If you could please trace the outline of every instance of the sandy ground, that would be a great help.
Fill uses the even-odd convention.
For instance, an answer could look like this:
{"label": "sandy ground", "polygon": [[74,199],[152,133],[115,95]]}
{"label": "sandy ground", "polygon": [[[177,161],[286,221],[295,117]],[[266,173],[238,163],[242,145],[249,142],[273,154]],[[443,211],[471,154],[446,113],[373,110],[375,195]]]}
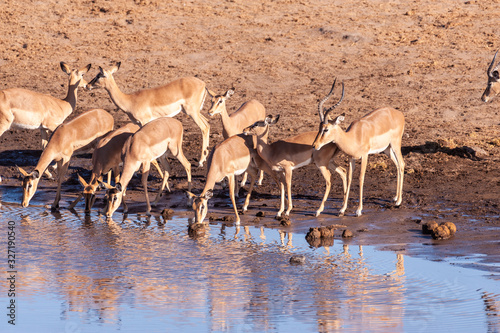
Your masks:
{"label": "sandy ground", "polygon": [[[488,260],[498,262],[498,233],[500,210],[500,96],[488,105],[479,100],[487,82],[486,71],[494,53],[500,46],[498,18],[499,1],[438,1],[321,1],[174,1],[61,1],[27,2],[6,0],[0,9],[0,48],[0,89],[20,87],[64,98],[68,80],[58,65],[62,60],[75,68],[91,63],[92,68],[85,78],[89,80],[97,74],[99,65],[108,68],[113,61],[122,61],[115,78],[122,91],[129,93],[140,89],[155,87],[184,76],[195,76],[206,82],[208,88],[219,93],[233,86],[236,92],[227,103],[228,110],[233,111],[253,97],[265,105],[269,114],[280,114],[281,118],[270,134],[270,142],[318,128],[317,103],[328,91],[334,76],[345,83],[346,97],[338,111],[346,113],[346,124],[379,107],[390,106],[402,111],[407,119],[403,145],[406,168],[402,209],[394,209],[388,200],[394,196],[396,180],[395,166],[384,156],[371,156],[366,177],[364,215],[355,219],[358,188],[355,179],[346,218],[336,217],[341,201],[341,182],[333,175],[333,188],[324,214],[318,220],[312,216],[323,193],[323,179],[314,166],[308,166],[294,172],[292,225],[289,230],[305,233],[309,227],[335,223],[349,226],[360,242],[376,244],[433,244],[438,256],[474,253],[488,254]],[[11,128],[0,137],[0,173],[5,189],[22,184],[15,164],[32,171],[40,152],[40,131]],[[267,176],[264,186],[257,188],[248,214],[243,217],[242,222],[278,227],[280,223],[272,218],[278,203],[278,188]],[[112,102],[105,90],[79,91],[77,109],[68,119],[93,108],[104,108],[114,115],[117,127],[129,120]],[[184,215],[185,174],[179,163],[174,161],[173,193],[166,195],[154,212],[159,213],[165,207],[179,208],[179,213]],[[445,242],[432,241],[420,233],[420,223],[433,219],[456,222],[458,229],[456,236]],[[63,208],[79,188],[76,172],[89,179],[90,154],[73,160],[63,188]],[[190,118],[182,114],[177,117],[185,127],[184,151],[193,165],[200,156],[201,132]],[[225,191],[218,188],[209,213],[219,216],[233,214]],[[140,179],[133,179],[128,199],[137,200],[131,211],[144,209]],[[43,179],[37,194],[51,203],[56,182]],[[220,118],[211,119],[211,147],[222,140]],[[200,192],[204,185],[205,168],[193,167],[195,192]],[[151,183],[153,190],[158,187],[160,180],[153,172]],[[258,211],[266,212],[266,218],[253,221]],[[344,156],[337,161],[347,167]]]}

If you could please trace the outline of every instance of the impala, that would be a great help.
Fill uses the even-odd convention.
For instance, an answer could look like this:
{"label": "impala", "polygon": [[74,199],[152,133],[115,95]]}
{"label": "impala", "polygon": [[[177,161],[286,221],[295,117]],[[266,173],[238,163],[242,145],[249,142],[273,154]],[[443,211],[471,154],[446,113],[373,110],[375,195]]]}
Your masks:
{"label": "impala", "polygon": [[83,79],[83,75],[91,68],[90,64],[80,69],[75,69],[71,70],[67,64],[61,62],[60,67],[69,76],[68,91],[66,97],[62,100],[51,96],[28,90],[19,88],[13,88],[0,91],[0,136],[12,126],[21,128],[41,130],[42,149],[46,147],[49,136],[49,131],[54,131],[75,109],[77,97],[77,88],[86,86],[87,82]]}
{"label": "impala", "polygon": [[41,176],[52,161],[57,161],[58,179],[58,185],[55,199],[51,209],[57,209],[59,205],[61,186],[63,178],[68,168],[71,157],[75,153],[79,153],[86,152],[94,148],[98,140],[108,132],[113,130],[114,122],[113,118],[107,111],[100,109],[96,109],[85,112],[72,120],[57,127],[42,153],[33,173],[28,173],[19,166],[18,169],[24,178],[23,181],[23,188],[22,207],[27,207],[31,199],[35,193]]}
{"label": "impala", "polygon": [[494,97],[500,93],[500,77],[499,70],[500,62],[495,65],[495,61],[498,53],[498,49],[494,56],[492,61],[487,70],[488,80],[487,86],[482,96],[482,101],[487,102],[494,98]]}
{"label": "impala", "polygon": [[[388,155],[395,164],[397,169],[397,192],[394,200],[397,207],[402,203],[402,194],[404,171],[405,165],[401,151],[401,145],[405,122],[404,116],[400,111],[387,107],[375,110],[369,113],[359,120],[352,122],[345,132],[339,125],[344,119],[344,113],[330,122],[328,116],[333,108],[320,110],[320,117],[321,121],[318,134],[313,144],[314,148],[318,150],[330,143],[335,143],[341,151],[348,155],[350,159],[347,184],[347,189],[344,193],[343,205],[339,213],[340,216],[344,215],[347,205],[352,178],[356,160],[361,159],[361,167],[359,179],[359,205],[355,215],[359,216],[362,214],[363,202],[363,187],[365,174],[367,165],[368,155],[383,152]],[[344,88],[342,88],[342,99],[344,95]],[[332,88],[332,91],[335,85],[335,81]]]}
{"label": "impala", "polygon": [[106,183],[102,183],[107,189],[107,195],[108,202],[105,214],[109,219],[123,201],[124,213],[127,213],[128,209],[123,199],[125,191],[134,173],[141,168],[142,176],[142,184],[144,189],[147,207],[147,215],[150,215],[151,207],[148,194],[147,181],[151,162],[159,158],[162,165],[165,169],[162,184],[155,200],[154,205],[158,202],[168,180],[170,168],[166,159],[170,155],[176,157],[186,170],[188,182],[188,189],[191,190],[191,165],[184,155],[182,150],[183,134],[183,126],[178,120],[166,117],[161,117],[146,124],[130,137],[127,140],[122,151],[123,167],[119,182],[113,187]]}
{"label": "impala", "polygon": [[[272,176],[277,181],[273,171],[269,169],[265,163],[259,158],[254,149],[254,138],[243,134],[239,134],[230,137],[214,147],[208,159],[208,168],[205,186],[201,194],[198,196],[190,192],[186,192],[195,212],[195,223],[202,223],[207,214],[208,208],[208,201],[213,195],[212,191],[216,182],[220,182],[226,177],[228,178],[229,188],[229,192],[236,218],[236,223],[239,225],[240,221],[235,200],[235,175],[239,175],[246,171],[250,172],[251,181],[250,185],[243,208],[243,213],[247,210],[251,194],[255,181],[257,170],[262,168]],[[264,132],[259,135],[268,136],[268,127]]]}
{"label": "impala", "polygon": [[[212,97],[212,105],[208,112],[209,115],[213,117],[217,114],[221,115],[223,130],[222,132],[224,140],[234,135],[242,133],[243,129],[251,125],[260,120],[264,120],[266,115],[265,107],[261,103],[254,99],[253,99],[242,104],[238,110],[229,115],[226,108],[226,100],[234,94],[234,89],[229,89],[222,95],[217,95],[209,91],[209,93]],[[264,176],[263,170],[260,170],[258,185],[262,185],[263,174]],[[247,173],[245,172],[240,186],[242,186],[246,183]],[[267,135],[261,138],[267,143]]]}
{"label": "impala", "polygon": [[[326,182],[326,189],[320,206],[316,212],[317,217],[324,209],[324,205],[328,197],[331,187],[331,171],[337,172],[340,176],[343,182],[344,192],[346,187],[346,176],[344,168],[335,165],[334,158],[339,152],[335,144],[329,144],[317,152],[311,147],[317,133],[315,132],[306,132],[295,136],[269,144],[258,138],[256,145],[258,154],[267,165],[274,171],[280,172],[285,178],[280,180],[281,199],[280,208],[277,214],[279,218],[285,209],[285,184],[288,198],[286,214],[288,216],[293,207],[292,203],[291,188],[293,170],[307,165],[313,162],[318,167]],[[264,121],[259,121],[245,130],[244,133],[248,133],[259,127],[275,124],[278,121],[279,117],[268,116]]]}
{"label": "impala", "polygon": [[[124,126],[109,133],[98,142],[92,156],[92,164],[93,166],[90,180],[88,184],[79,174],[78,177],[79,181],[84,188],[83,190],[70,206],[71,210],[83,196],[85,200],[85,214],[89,215],[96,198],[95,193],[101,188],[100,184],[103,180],[103,175],[108,174],[108,178],[107,183],[110,184],[112,170],[115,180],[115,185],[119,180],[119,167],[122,162],[122,150],[127,139],[140,128],[137,124],[129,123]],[[163,174],[156,160],[151,162],[156,168],[163,179]]]}
{"label": "impala", "polygon": [[194,77],[181,78],[162,86],[150,89],[139,90],[131,94],[122,93],[115,81],[113,75],[120,67],[120,61],[109,70],[105,70],[99,67],[99,72],[95,78],[91,80],[87,86],[89,90],[95,87],[103,87],[109,94],[116,106],[125,112],[133,122],[143,126],[149,122],[160,117],[173,117],[182,111],[193,119],[202,132],[202,151],[198,166],[202,166],[208,155],[209,135],[210,127],[208,121],[201,113],[203,107],[207,92],[204,82]]}

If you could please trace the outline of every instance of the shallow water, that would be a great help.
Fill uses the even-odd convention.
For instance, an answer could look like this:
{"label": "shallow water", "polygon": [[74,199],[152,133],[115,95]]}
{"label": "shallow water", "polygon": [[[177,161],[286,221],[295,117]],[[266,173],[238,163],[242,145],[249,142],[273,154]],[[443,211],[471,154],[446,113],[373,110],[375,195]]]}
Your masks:
{"label": "shallow water", "polygon": [[[138,331],[231,331],[272,332],[290,331],[311,332],[354,331],[389,332],[408,331],[423,332],[452,330],[458,332],[500,331],[500,283],[488,277],[488,272],[461,267],[468,261],[462,258],[460,263],[436,262],[411,257],[392,251],[380,251],[373,247],[348,245],[337,239],[328,247],[310,248],[303,234],[282,233],[275,229],[217,224],[209,226],[204,236],[195,239],[188,237],[187,218],[177,218],[167,221],[154,217],[150,220],[133,215],[121,222],[106,221],[94,214],[89,218],[64,210],[54,214],[41,207],[21,208],[15,205],[3,205],[0,211],[1,266],[5,278],[0,279],[0,306],[5,314],[0,317],[0,331],[71,332]],[[9,220],[15,231],[16,327],[8,324],[9,289],[7,255]],[[291,265],[289,261],[293,255],[305,255],[304,265]]]}

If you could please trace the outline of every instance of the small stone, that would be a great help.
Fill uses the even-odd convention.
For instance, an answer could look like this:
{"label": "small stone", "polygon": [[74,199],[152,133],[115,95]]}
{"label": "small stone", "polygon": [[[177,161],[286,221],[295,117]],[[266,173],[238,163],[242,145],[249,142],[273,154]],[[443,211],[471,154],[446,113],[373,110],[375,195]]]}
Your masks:
{"label": "small stone", "polygon": [[435,221],[431,221],[424,223],[422,226],[422,232],[425,234],[430,234],[438,227],[438,223]]}
{"label": "small stone", "polygon": [[171,209],[164,209],[161,214],[164,219],[166,220],[170,220],[173,216],[174,215],[174,211]]}
{"label": "small stone", "polygon": [[256,217],[265,217],[265,213],[261,211],[259,211],[258,213],[257,211]]}
{"label": "small stone", "polygon": [[285,226],[287,227],[291,225],[291,220],[288,218],[284,218],[280,220],[280,224],[281,226]]}
{"label": "small stone", "polygon": [[451,235],[454,235],[456,233],[457,229],[455,224],[451,222],[444,222],[439,225],[442,225],[446,226],[449,230]]}
{"label": "small stone", "polygon": [[349,238],[354,236],[352,232],[353,231],[351,231],[347,229],[345,229],[342,234],[342,237],[345,238]]}
{"label": "small stone", "polygon": [[321,238],[321,233],[318,228],[310,228],[308,233],[306,235],[306,239],[317,239]]}
{"label": "small stone", "polygon": [[195,238],[203,236],[205,233],[205,225],[201,223],[195,223],[188,226],[188,235],[193,238]]}
{"label": "small stone", "polygon": [[330,238],[334,237],[334,229],[329,227],[320,227],[319,230],[320,233],[322,238]]}
{"label": "small stone", "polygon": [[443,225],[441,225],[437,227],[437,228],[433,230],[432,234],[432,238],[438,240],[443,240],[447,239],[451,237],[451,233],[447,226]]}
{"label": "small stone", "polygon": [[295,265],[301,265],[305,263],[306,259],[305,255],[293,255],[290,259],[290,264]]}

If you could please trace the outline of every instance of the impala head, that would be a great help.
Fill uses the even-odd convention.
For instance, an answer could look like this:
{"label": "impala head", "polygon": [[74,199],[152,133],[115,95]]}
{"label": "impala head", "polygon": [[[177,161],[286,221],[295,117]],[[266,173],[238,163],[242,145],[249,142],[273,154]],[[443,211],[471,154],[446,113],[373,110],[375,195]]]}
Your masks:
{"label": "impala head", "polygon": [[213,193],[210,189],[207,192],[198,196],[188,191],[186,193],[187,196],[190,201],[192,201],[192,206],[193,210],[195,213],[195,223],[202,223],[204,220],[207,214],[208,210],[208,200],[213,197]]}
{"label": "impala head", "polygon": [[94,87],[99,88],[106,88],[107,86],[108,80],[113,78],[113,74],[120,68],[121,62],[118,62],[108,70],[104,70],[103,68],[99,66],[99,72],[87,85],[87,89],[90,90],[94,88]]}
{"label": "impala head", "polygon": [[280,115],[275,116],[273,115],[268,115],[264,120],[258,121],[242,130],[244,135],[250,135],[255,134],[255,130],[260,127],[264,127],[270,125],[276,124],[278,121],[280,117]]}
{"label": "impala head", "polygon": [[499,70],[500,62],[495,65],[496,58],[499,51],[498,49],[494,56],[492,61],[487,70],[488,80],[487,86],[481,98],[483,102],[488,102],[494,98],[494,97],[500,93],[500,77]]}
{"label": "impala head", "polygon": [[83,77],[83,75],[89,71],[91,67],[91,63],[86,66],[79,69],[71,69],[66,63],[62,62],[60,62],[60,66],[63,71],[64,72],[69,75],[69,84],[70,86],[74,86],[86,88],[88,84],[88,83]]}
{"label": "impala head", "polygon": [[85,199],[85,215],[90,215],[90,212],[96,198],[95,193],[100,188],[100,184],[96,182],[94,182],[91,184],[86,183],[86,182],[78,173],[78,179],[84,188],[83,193],[83,195]]}
{"label": "impala head", "polygon": [[331,142],[335,142],[336,134],[340,130],[342,130],[339,125],[345,118],[345,114],[338,116],[334,121],[330,122],[329,119],[329,113],[339,105],[343,101],[345,93],[344,89],[344,85],[342,82],[342,94],[340,100],[334,105],[328,109],[323,108],[323,104],[330,98],[333,93],[334,88],[336,83],[336,78],[333,83],[332,87],[328,95],[321,100],[318,105],[318,110],[320,121],[319,131],[313,143],[314,149],[318,150],[325,145]]}
{"label": "impala head", "polygon": [[234,94],[234,88],[232,88],[228,90],[222,95],[212,95],[211,103],[212,101],[212,103],[208,113],[211,116],[213,116],[221,113],[223,108],[225,109],[225,101],[229,98]]}
{"label": "impala head", "polygon": [[21,167],[17,167],[20,172],[24,178],[22,184],[23,189],[22,204],[21,202],[22,207],[28,207],[30,201],[37,189],[38,184],[40,179],[40,171],[36,170],[29,174]]}
{"label": "impala head", "polygon": [[105,196],[107,203],[106,207],[105,208],[105,215],[107,218],[111,218],[113,214],[118,208],[120,205],[122,201],[123,195],[123,189],[120,183],[117,183],[115,187],[103,182],[100,182],[101,186],[104,186],[107,190],[106,196]]}

